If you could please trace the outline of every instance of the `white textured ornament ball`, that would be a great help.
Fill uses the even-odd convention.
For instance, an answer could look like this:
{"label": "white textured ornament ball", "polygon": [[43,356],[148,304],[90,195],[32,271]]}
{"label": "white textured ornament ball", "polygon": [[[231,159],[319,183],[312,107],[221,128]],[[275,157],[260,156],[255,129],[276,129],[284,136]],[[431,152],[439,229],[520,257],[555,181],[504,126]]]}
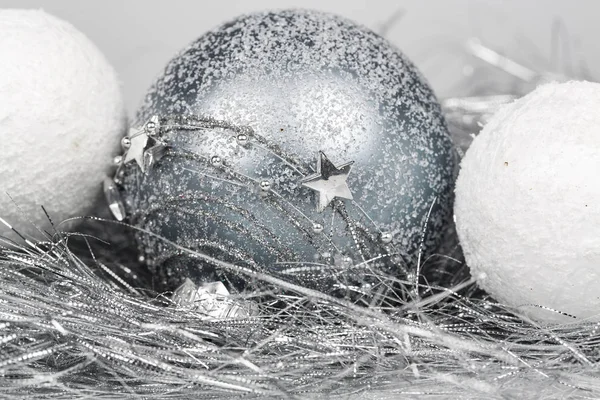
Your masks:
{"label": "white textured ornament ball", "polygon": [[[118,143],[126,128],[126,116],[119,83],[115,72],[94,44],[70,24],[39,10],[0,10],[0,178],[0,217],[12,224],[19,231],[32,234],[38,231],[27,220],[46,229],[49,224],[40,206],[44,206],[56,223],[65,218],[89,213],[101,187],[101,183],[109,168]],[[5,235],[10,231],[4,225],[0,225],[0,234]]]}
{"label": "white textured ornament ball", "polygon": [[600,315],[600,167],[600,84],[587,82],[570,82],[560,84],[554,83],[541,86],[532,93],[500,110],[485,127],[473,143],[462,162],[456,189],[455,215],[459,237],[473,275],[484,289],[498,300],[541,322],[566,322],[587,319],[598,320]]}

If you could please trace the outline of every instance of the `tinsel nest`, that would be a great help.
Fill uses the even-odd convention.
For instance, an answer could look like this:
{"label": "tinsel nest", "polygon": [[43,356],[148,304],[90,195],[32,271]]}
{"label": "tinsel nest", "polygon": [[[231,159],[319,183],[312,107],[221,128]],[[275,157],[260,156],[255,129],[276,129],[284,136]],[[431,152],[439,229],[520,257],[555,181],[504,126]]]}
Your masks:
{"label": "tinsel nest", "polygon": [[[498,303],[479,290],[465,267],[457,242],[450,240],[436,256],[422,262],[420,284],[380,275],[381,288],[387,285],[403,288],[403,303],[390,308],[388,299],[375,297],[370,307],[354,304],[267,275],[247,272],[252,289],[228,299],[236,308],[236,318],[215,318],[194,295],[194,287],[187,293],[162,293],[152,290],[152,279],[127,248],[133,228],[109,219],[79,218],[78,234],[60,230],[61,223],[45,242],[29,241],[17,247],[5,240],[0,255],[0,398],[64,399],[79,398],[201,399],[250,398],[371,398],[375,399],[422,398],[478,399],[537,398],[600,398],[600,324],[581,322],[550,327],[538,325],[515,310]],[[559,75],[529,69],[472,40],[465,47],[475,61],[469,96],[444,99],[443,105],[459,154],[467,148],[471,139],[496,108],[529,91],[539,82]],[[503,72],[509,79],[490,79],[495,68]],[[574,78],[590,78],[583,72],[571,73]],[[222,268],[237,268],[222,262]]]}

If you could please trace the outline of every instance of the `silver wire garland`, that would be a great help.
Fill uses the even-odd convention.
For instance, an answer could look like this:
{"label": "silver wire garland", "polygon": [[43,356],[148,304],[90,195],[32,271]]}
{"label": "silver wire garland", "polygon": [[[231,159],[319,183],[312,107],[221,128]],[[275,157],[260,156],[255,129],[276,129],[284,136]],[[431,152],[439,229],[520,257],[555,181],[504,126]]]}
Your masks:
{"label": "silver wire garland", "polygon": [[[142,127],[132,129],[133,133],[124,139],[126,152],[119,165],[113,182],[105,182],[106,195],[109,206],[117,220],[123,220],[125,208],[130,209],[130,222],[137,227],[146,226],[145,220],[156,213],[171,209],[186,213],[188,208],[194,213],[203,212],[212,214],[210,207],[224,207],[229,213],[250,214],[225,198],[217,198],[205,193],[188,193],[153,200],[151,207],[141,207],[133,203],[138,201],[136,196],[128,196],[130,204],[126,208],[121,199],[119,186],[124,179],[131,180],[129,186],[144,185],[143,178],[159,159],[190,159],[194,167],[208,172],[197,172],[211,179],[246,188],[250,191],[254,188],[280,213],[286,215],[286,220],[298,227],[303,237],[317,248],[337,248],[329,236],[321,233],[323,226],[313,221],[279,193],[266,181],[259,181],[231,167],[219,157],[201,154],[189,150],[184,146],[171,145],[171,142],[186,142],[181,136],[198,135],[219,130],[224,137],[233,135],[233,139],[245,146],[253,146],[273,154],[286,165],[304,176],[310,172],[290,154],[256,134],[251,128],[232,125],[224,121],[187,115],[163,117],[154,116]],[[402,249],[392,243],[390,234],[379,230],[375,224],[375,231],[354,218],[342,201],[335,199],[332,204],[336,214],[340,215],[347,228],[335,233],[340,237],[346,236],[360,257],[356,262],[341,254],[321,255],[321,259],[308,262],[301,259],[260,222],[248,217],[249,221],[260,229],[253,229],[247,226],[234,226],[248,239],[260,244],[263,249],[285,260],[269,266],[259,265],[251,255],[241,249],[218,242],[195,239],[184,244],[187,249],[217,248],[221,254],[220,259],[235,259],[236,270],[230,270],[230,276],[240,276],[239,268],[266,272],[306,287],[334,290],[352,297],[366,305],[375,305],[379,300],[395,297],[389,292],[393,285],[381,285],[385,272],[413,281],[419,274],[411,273],[404,263]],[[188,255],[180,250],[141,233],[144,250],[155,256],[150,259],[151,270],[158,275],[164,272],[166,261]],[[136,149],[137,154],[130,155],[135,143],[140,140],[144,145]],[[368,214],[353,201],[354,206],[370,221]],[[126,165],[126,160],[137,161],[138,165]],[[206,211],[201,206],[202,202],[210,205]],[[234,224],[223,219],[222,224]],[[211,261],[203,264],[215,266]],[[400,296],[396,302],[404,300]]]}

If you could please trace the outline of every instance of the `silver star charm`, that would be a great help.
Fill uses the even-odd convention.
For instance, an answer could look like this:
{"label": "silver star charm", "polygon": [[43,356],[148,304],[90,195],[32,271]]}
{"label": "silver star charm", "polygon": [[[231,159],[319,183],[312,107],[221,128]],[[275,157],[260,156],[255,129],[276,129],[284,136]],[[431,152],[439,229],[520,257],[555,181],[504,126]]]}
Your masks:
{"label": "silver star charm", "polygon": [[331,202],[335,198],[354,199],[346,181],[350,172],[353,161],[349,162],[337,167],[331,162],[323,152],[319,152],[317,163],[317,172],[305,178],[301,181],[303,185],[319,193],[319,198],[317,208],[317,212],[322,212]]}
{"label": "silver star charm", "polygon": [[135,160],[138,165],[143,172],[145,172],[144,154],[148,144],[149,138],[145,131],[139,128],[130,128],[128,137],[129,141],[129,147],[128,147],[123,161],[125,164]]}

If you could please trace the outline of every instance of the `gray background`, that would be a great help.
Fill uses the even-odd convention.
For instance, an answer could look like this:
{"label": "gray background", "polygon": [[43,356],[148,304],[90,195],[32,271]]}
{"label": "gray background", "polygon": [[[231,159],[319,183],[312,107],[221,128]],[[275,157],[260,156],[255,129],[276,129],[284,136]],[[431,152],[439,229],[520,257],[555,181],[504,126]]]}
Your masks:
{"label": "gray background", "polygon": [[[472,62],[463,49],[465,40],[474,37],[528,65],[551,69],[561,67],[556,59],[569,60],[585,59],[592,73],[600,69],[600,51],[597,44],[600,1],[594,0],[406,0],[253,0],[242,1],[228,0],[206,1],[182,0],[125,0],[121,1],[39,0],[0,0],[0,8],[41,8],[73,24],[97,44],[117,70],[123,83],[126,101],[130,114],[134,112],[147,88],[174,54],[202,33],[239,14],[259,10],[296,7],[318,9],[341,14],[378,31],[394,15],[398,17],[386,36],[406,53],[422,70],[440,96],[456,93],[467,77]],[[562,37],[568,37],[569,48],[552,45],[552,28],[559,19],[561,24]],[[553,50],[568,49],[553,55]]]}

